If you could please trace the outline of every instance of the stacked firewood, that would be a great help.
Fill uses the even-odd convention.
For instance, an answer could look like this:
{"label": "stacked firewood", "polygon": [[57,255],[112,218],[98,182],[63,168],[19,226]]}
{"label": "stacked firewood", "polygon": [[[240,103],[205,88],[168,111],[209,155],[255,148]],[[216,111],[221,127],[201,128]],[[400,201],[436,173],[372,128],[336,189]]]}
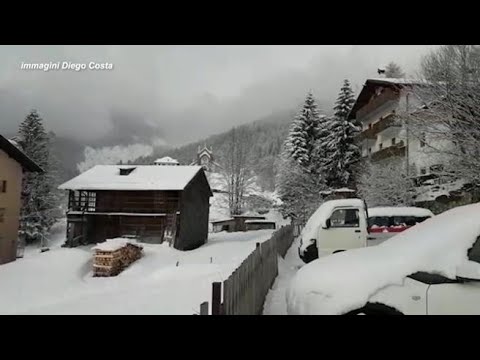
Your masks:
{"label": "stacked firewood", "polygon": [[142,256],[142,246],[139,245],[125,239],[117,238],[118,239],[107,240],[106,245],[105,243],[97,245],[94,249],[95,253],[94,255],[93,274],[96,277],[101,276],[103,277],[116,276],[132,263],[137,260]]}

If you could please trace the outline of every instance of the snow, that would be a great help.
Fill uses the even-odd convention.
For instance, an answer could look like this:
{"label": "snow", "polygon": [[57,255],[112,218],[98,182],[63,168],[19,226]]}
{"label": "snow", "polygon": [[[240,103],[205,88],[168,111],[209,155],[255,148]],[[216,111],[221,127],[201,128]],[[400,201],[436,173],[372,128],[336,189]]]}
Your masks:
{"label": "snow", "polygon": [[154,161],[155,164],[179,164],[179,162],[175,159],[172,158],[168,156],[164,157],[163,157]]}
{"label": "snow", "polygon": [[430,84],[427,81],[415,79],[395,78],[370,78],[366,81],[378,82],[394,84],[403,85],[408,85],[423,84],[423,85]]}
{"label": "snow", "polygon": [[92,250],[107,251],[115,251],[120,249],[124,247],[128,244],[133,244],[131,245],[139,246],[139,244],[134,240],[126,238],[119,237],[119,238],[108,239],[104,242],[98,244],[92,248]]}
{"label": "snow", "polygon": [[396,216],[404,216],[427,217],[431,217],[435,215],[429,210],[423,208],[415,207],[375,207],[371,208],[368,208],[368,217],[378,217],[385,216],[389,217]]}
{"label": "snow", "polygon": [[[78,190],[183,190],[190,181],[200,170],[201,166],[175,166],[169,167],[150,165],[131,165],[127,166],[117,165],[97,165],[76,177],[59,186],[59,189]],[[136,168],[128,175],[120,175],[119,173],[121,168],[132,168]]]}
{"label": "snow", "polygon": [[365,248],[354,249],[320,258],[301,268],[292,281],[286,293],[289,314],[339,314],[360,308],[381,289],[391,285],[401,285],[407,276],[420,271],[440,274],[449,278],[455,279],[457,268],[467,260],[467,252],[480,234],[480,203],[452,209],[429,219],[393,237],[379,245]]}
{"label": "snow", "polygon": [[278,257],[278,275],[274,283],[265,300],[263,315],[287,315],[286,290],[291,280],[297,271],[304,265],[303,261],[299,258],[297,250],[300,243],[300,239],[298,236],[297,238],[287,252],[285,258]]}
{"label": "snow", "polygon": [[255,224],[260,223],[272,223],[272,221],[266,220],[262,220],[258,219],[260,220],[246,220],[245,222],[246,224],[251,223]]}
{"label": "snow", "polygon": [[160,314],[178,314],[191,315],[199,312],[199,305],[206,300],[211,304],[211,282],[225,280],[256,247],[256,242],[262,242],[269,239],[274,230],[259,230],[247,232],[210,234],[208,243],[198,249],[182,252],[166,245],[142,244],[144,248],[144,256],[132,264],[116,277],[100,278],[92,276],[92,265],[93,253],[91,245],[75,248],[54,248],[44,253],[31,253],[28,257],[0,266],[0,314]]}
{"label": "snow", "polygon": [[326,221],[330,216],[335,208],[342,207],[357,207],[362,209],[364,208],[364,204],[363,200],[359,199],[339,199],[337,200],[332,200],[324,202],[314,213],[309,219],[306,224],[301,234],[302,242],[301,251],[305,251],[310,244],[310,239],[316,239],[319,226],[326,227]]}
{"label": "snow", "polygon": [[441,196],[450,196],[450,192],[460,190],[465,184],[465,180],[457,180],[442,184],[426,185],[422,186],[417,189],[418,195],[415,199],[416,202],[432,201],[436,199]]}

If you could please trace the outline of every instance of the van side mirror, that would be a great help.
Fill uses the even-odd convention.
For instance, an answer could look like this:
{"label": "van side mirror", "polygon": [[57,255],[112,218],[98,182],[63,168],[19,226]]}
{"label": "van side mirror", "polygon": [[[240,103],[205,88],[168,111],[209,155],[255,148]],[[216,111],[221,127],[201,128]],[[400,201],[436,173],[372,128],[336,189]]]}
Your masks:
{"label": "van side mirror", "polygon": [[325,229],[329,229],[331,226],[331,222],[330,218],[325,221],[325,226],[323,228]]}

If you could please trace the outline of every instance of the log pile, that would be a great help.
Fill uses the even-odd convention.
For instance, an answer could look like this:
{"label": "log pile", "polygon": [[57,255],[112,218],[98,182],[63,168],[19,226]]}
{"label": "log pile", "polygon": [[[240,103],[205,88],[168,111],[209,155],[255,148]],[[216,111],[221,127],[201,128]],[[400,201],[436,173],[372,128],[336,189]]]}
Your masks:
{"label": "log pile", "polygon": [[93,274],[94,277],[105,277],[116,276],[132,263],[142,257],[142,246],[128,239],[117,238],[108,240],[104,243],[98,245],[94,247],[95,255],[94,253]]}

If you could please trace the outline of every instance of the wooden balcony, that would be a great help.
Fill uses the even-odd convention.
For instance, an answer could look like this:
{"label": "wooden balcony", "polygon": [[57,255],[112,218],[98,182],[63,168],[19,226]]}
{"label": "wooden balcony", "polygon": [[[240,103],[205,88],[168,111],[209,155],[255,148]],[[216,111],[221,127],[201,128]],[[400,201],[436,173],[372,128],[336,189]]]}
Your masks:
{"label": "wooden balcony", "polygon": [[358,135],[358,139],[361,141],[365,139],[376,139],[378,134],[386,129],[393,127],[397,128],[401,128],[401,125],[396,118],[394,112],[383,117],[369,128],[363,131]]}
{"label": "wooden balcony", "polygon": [[396,156],[401,157],[405,156],[405,152],[406,150],[405,145],[403,141],[400,141],[398,144],[388,147],[378,151],[371,154],[371,160],[373,161],[377,161]]}

